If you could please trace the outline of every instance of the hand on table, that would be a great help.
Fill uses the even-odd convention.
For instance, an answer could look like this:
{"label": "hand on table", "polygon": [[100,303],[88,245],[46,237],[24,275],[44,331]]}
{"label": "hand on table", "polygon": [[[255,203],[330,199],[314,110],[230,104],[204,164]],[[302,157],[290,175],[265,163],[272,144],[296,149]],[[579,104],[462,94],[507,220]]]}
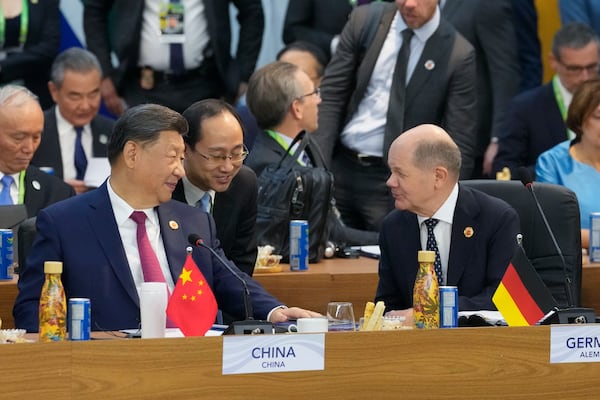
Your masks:
{"label": "hand on table", "polygon": [[318,317],[322,317],[322,314],[312,311],[296,307],[291,307],[289,308],[278,308],[272,312],[270,318],[270,322],[285,322],[291,319],[305,318]]}

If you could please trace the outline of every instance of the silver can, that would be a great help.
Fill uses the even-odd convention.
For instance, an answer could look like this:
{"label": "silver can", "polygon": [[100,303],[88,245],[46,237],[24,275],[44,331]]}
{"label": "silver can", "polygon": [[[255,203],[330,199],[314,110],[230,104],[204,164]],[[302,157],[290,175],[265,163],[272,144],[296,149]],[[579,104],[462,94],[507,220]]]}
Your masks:
{"label": "silver can", "polygon": [[458,327],[458,290],[456,286],[439,286],[440,318],[440,328],[453,328]]}

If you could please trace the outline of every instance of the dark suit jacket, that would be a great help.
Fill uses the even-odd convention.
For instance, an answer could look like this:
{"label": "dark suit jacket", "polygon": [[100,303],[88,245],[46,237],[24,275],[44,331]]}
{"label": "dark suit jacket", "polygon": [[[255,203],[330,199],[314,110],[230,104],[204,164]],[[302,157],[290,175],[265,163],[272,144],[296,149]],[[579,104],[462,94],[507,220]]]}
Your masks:
{"label": "dark suit jacket", "polygon": [[473,45],[476,54],[477,70],[476,77],[477,81],[478,127],[476,155],[482,156],[490,141],[490,136],[497,136],[501,129],[510,100],[518,93],[520,74],[517,52],[517,43],[513,24],[511,4],[510,0],[497,0],[493,1],[479,0],[447,0],[442,11],[442,16],[447,20]]}
{"label": "dark suit jacket", "polygon": [[[254,69],[261,45],[264,22],[261,0],[203,0],[210,39],[210,45],[220,74],[214,79],[220,79],[230,95],[237,91],[240,82],[247,82]],[[88,47],[98,58],[105,74],[112,78],[116,86],[120,88],[124,79],[139,79],[137,72],[144,0],[89,0],[84,3],[84,28]],[[232,1],[238,10],[237,19],[240,25],[240,36],[235,59],[230,54],[231,31],[229,13],[229,5]],[[114,51],[120,63],[117,69],[113,68],[111,61],[111,51]],[[109,24],[109,10],[112,12]]]}
{"label": "dark suit jacket", "polygon": [[[408,129],[423,123],[432,123],[442,125],[454,139],[461,151],[463,162],[461,176],[469,177],[473,168],[476,131],[476,90],[473,77],[476,76],[474,48],[447,22],[442,19],[437,30],[428,41],[406,89],[406,105],[404,111],[404,130]],[[319,128],[313,138],[318,142],[328,166],[343,128],[356,111],[364,95],[378,57],[394,16],[398,9],[395,4],[381,4],[375,3],[368,6],[359,7],[353,12],[340,37],[338,48],[326,70],[321,86],[322,100],[319,109]],[[360,34],[368,17],[369,9],[378,6],[385,7],[379,26],[372,42],[368,47],[361,62]],[[385,136],[383,153],[386,158],[389,146],[394,138]],[[434,69],[428,70],[424,66],[429,59],[435,63]]]}
{"label": "dark suit jacket", "polygon": [[[101,187],[50,207],[37,215],[37,236],[26,262],[27,267],[19,280],[19,293],[13,311],[17,327],[33,331],[38,331],[38,319],[39,297],[44,279],[43,264],[45,260],[61,260],[63,264],[62,280],[67,298],[74,297],[85,297],[91,299],[93,329],[100,330],[104,329],[113,330],[138,327],[140,323],[139,300],[113,213],[105,181]],[[190,233],[197,233],[222,256],[215,233],[215,225],[210,215],[180,202],[172,200],[157,207],[162,238],[173,280],[177,281],[186,257],[187,238]],[[243,317],[244,311],[241,283],[205,248],[194,248],[192,255],[214,293],[220,308],[237,317]],[[270,311],[281,303],[266,292],[256,281],[240,273],[246,281],[251,294],[255,317],[264,319]]]}
{"label": "dark suit jacket", "polygon": [[528,167],[532,177],[535,177],[535,164],[538,156],[555,145],[568,139],[567,129],[557,104],[553,91],[552,82],[525,92],[515,97],[511,103],[507,117],[504,131],[499,137],[499,149],[493,163],[494,172],[499,171],[504,167],[509,167],[513,178],[519,178],[518,168],[522,166]]}
{"label": "dark suit jacket", "polygon": [[348,0],[290,0],[288,6],[285,18],[283,34],[283,39],[285,44],[289,44],[296,41],[306,41],[314,44],[321,48],[329,58],[331,55],[331,42],[335,36],[341,32],[353,8]]}
{"label": "dark suit jacket", "polygon": [[36,166],[31,165],[26,169],[25,180],[25,194],[24,201],[27,211],[28,217],[33,217],[37,215],[40,210],[52,204],[68,198],[75,195],[74,189],[72,187],[56,177],[39,170]]}
{"label": "dark suit jacket", "polygon": [[513,19],[517,38],[518,54],[521,71],[520,92],[538,87],[542,82],[543,74],[541,55],[540,41],[538,35],[538,15],[534,0],[511,0],[513,11]]}
{"label": "dark suit jacket", "polygon": [[[248,166],[259,176],[265,168],[269,165],[278,163],[285,153],[285,149],[264,131],[260,131],[257,136],[254,143],[253,148],[245,162],[247,166]],[[312,136],[311,136],[305,150],[311,160],[314,167],[324,167],[324,162],[320,151],[318,148],[318,144],[314,142]]]}
{"label": "dark suit jacket", "polygon": [[[515,210],[502,200],[487,195],[471,188],[459,185],[459,193],[453,220],[447,279],[447,285],[458,286],[459,310],[496,310],[491,299],[513,255],[516,245],[516,236],[520,231],[519,218]],[[416,214],[406,211],[394,210],[384,220],[380,236],[381,257],[379,268],[379,282],[376,295],[376,301],[384,300],[387,310],[397,310],[411,308],[413,299],[413,289],[418,268],[418,252],[421,248],[419,228]],[[472,227],[474,234],[468,238],[464,232],[466,227]]]}
{"label": "dark suit jacket", "polygon": [[[224,253],[242,271],[252,276],[257,255],[257,244],[255,232],[257,208],[257,179],[255,173],[248,167],[243,165],[226,192],[215,192],[215,200],[212,214],[217,228],[216,234]],[[176,200],[187,203],[185,196],[183,184],[181,179],[171,197]]]}
{"label": "dark suit jacket", "polygon": [[[34,165],[40,167],[52,167],[54,171],[54,175],[63,180],[63,166],[55,110],[55,106],[44,112],[44,127],[41,139],[40,145],[36,151],[31,162]],[[93,157],[106,157],[108,139],[112,133],[114,121],[108,118],[98,114],[90,123],[93,139],[93,143],[92,147]]]}
{"label": "dark suit jacket", "polygon": [[28,0],[29,18],[27,36],[24,46],[23,51],[9,54],[5,59],[0,61],[0,83],[5,84],[20,79],[24,79],[25,86],[40,97],[42,107],[51,106],[51,98],[48,91],[47,84],[49,78],[51,65],[59,50],[60,40],[60,23],[59,0],[52,0],[36,1]]}

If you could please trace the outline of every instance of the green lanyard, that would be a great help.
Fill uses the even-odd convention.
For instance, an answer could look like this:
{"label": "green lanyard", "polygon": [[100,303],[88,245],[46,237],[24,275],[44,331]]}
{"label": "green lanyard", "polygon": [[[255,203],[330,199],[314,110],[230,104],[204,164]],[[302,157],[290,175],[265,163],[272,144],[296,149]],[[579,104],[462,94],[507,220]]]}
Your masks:
{"label": "green lanyard", "polygon": [[[559,108],[563,121],[566,121],[567,117],[567,108],[565,104],[563,96],[559,86],[559,80],[558,75],[554,75],[552,82],[553,91],[554,93],[555,99]],[[575,135],[567,128],[567,139],[572,139]]]}
{"label": "green lanyard", "polygon": [[[22,0],[22,11],[20,17],[20,27],[19,44],[22,48],[25,42],[26,42],[28,30],[29,12],[29,7],[28,0]],[[2,7],[0,5],[0,47],[4,47],[6,31],[6,21]]]}
{"label": "green lanyard", "polygon": [[[282,148],[286,150],[288,149],[289,145],[279,134],[274,131],[270,130],[266,130],[270,137],[274,139]],[[303,165],[304,167],[304,163],[297,159],[298,164]],[[289,149],[288,154],[293,155],[292,149]]]}
{"label": "green lanyard", "polygon": [[25,190],[25,175],[26,171],[24,170],[20,172],[19,177],[19,185],[18,189],[19,193],[18,200],[18,204],[24,204]]}

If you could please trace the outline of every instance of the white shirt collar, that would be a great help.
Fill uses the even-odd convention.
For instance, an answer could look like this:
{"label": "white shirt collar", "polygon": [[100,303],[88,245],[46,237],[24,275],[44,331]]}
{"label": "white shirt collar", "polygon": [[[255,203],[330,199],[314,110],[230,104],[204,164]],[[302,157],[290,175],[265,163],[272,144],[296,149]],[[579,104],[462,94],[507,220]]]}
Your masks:
{"label": "white shirt collar", "polygon": [[[206,192],[196,186],[190,182],[186,175],[182,179],[184,191],[185,198],[188,205],[195,206],[198,201],[203,197]],[[215,190],[207,190],[211,197],[211,203],[214,204],[215,194]]]}
{"label": "white shirt collar", "polygon": [[147,216],[148,221],[149,221],[156,226],[159,226],[158,216],[154,208],[151,208],[136,210],[132,207],[112,189],[110,177],[107,183],[107,190],[117,225],[120,226],[128,221],[135,223],[130,217],[133,211],[143,211]]}
{"label": "white shirt collar", "polygon": [[[435,32],[438,28],[441,20],[441,14],[438,6],[432,18],[420,27],[413,30],[415,36],[423,43],[427,42],[427,41]],[[396,25],[396,29],[399,35],[400,35],[402,31],[408,28],[408,27],[403,19],[400,14],[400,11],[397,11],[396,19],[398,20]]]}
{"label": "white shirt collar", "polygon": [[[57,123],[57,128],[59,135],[62,134],[68,133],[75,136],[75,132],[74,127],[71,123],[64,118],[60,112],[58,104],[55,107],[55,112]],[[89,123],[83,127],[83,132],[87,132],[89,129]]]}
{"label": "white shirt collar", "polygon": [[[451,225],[453,222],[453,218],[456,205],[458,197],[458,183],[455,184],[449,196],[438,210],[431,217],[447,223]],[[430,218],[428,217],[417,215],[419,226],[426,220]]]}
{"label": "white shirt collar", "polygon": [[558,83],[558,87],[561,93],[564,103],[566,110],[569,107],[573,97],[573,93],[569,92],[563,84],[559,76],[556,80]]}

